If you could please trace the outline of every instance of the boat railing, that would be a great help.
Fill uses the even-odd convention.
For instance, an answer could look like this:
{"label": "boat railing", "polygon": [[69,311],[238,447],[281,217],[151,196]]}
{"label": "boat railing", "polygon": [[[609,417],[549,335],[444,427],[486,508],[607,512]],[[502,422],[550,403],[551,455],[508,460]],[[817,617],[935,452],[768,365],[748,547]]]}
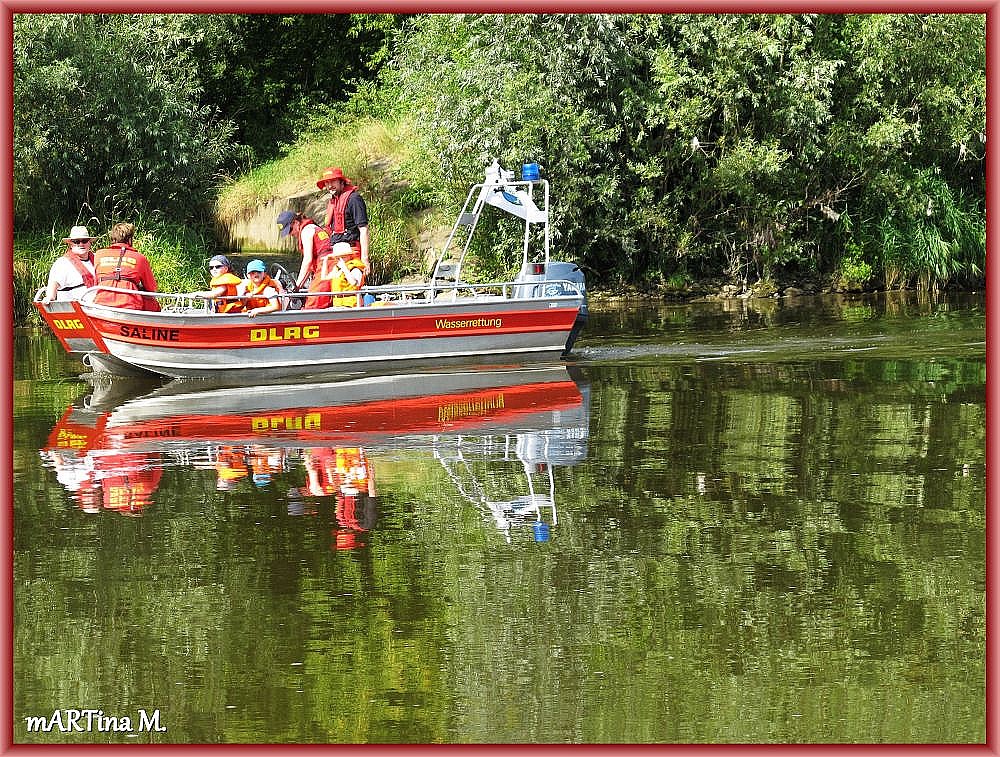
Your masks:
{"label": "boat railing", "polygon": [[[87,289],[78,300],[83,304],[101,306],[95,300],[98,293],[102,291],[112,292],[121,295],[137,295],[143,298],[155,299],[159,304],[162,312],[177,312],[208,311],[210,300],[205,300],[196,297],[191,293],[152,292],[120,289],[98,285]],[[243,297],[219,298],[220,299],[242,300]]]}
{"label": "boat railing", "polygon": [[[325,292],[311,293],[305,291],[287,292],[277,295],[284,312],[301,308],[303,299],[310,296],[355,297],[354,307],[414,306],[453,302],[481,302],[511,300],[550,299],[562,297],[570,298],[583,297],[584,293],[579,283],[563,279],[548,279],[539,281],[518,280],[514,281],[479,283],[434,281],[409,284],[368,286],[354,292],[334,293]],[[241,296],[221,297],[209,300],[196,297],[191,293],[147,292],[115,289],[111,287],[95,286],[86,290],[80,298],[81,304],[96,305],[95,298],[99,291],[123,293],[156,299],[162,312],[175,313],[217,315],[212,303],[244,300]],[[35,299],[39,301],[45,290],[39,290]]]}
{"label": "boat railing", "polygon": [[526,280],[480,283],[434,281],[415,284],[373,286],[365,287],[357,292],[360,301],[364,302],[366,295],[374,299],[366,305],[417,304],[468,300],[475,301],[550,298],[562,296],[574,298],[585,296],[583,288],[579,283],[563,279],[548,279],[538,281]]}

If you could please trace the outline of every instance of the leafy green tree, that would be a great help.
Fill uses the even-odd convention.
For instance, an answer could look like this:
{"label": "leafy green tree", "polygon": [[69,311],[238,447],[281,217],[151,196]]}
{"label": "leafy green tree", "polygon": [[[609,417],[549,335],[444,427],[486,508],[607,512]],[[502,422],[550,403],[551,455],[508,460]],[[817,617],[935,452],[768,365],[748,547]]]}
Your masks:
{"label": "leafy green tree", "polygon": [[197,56],[200,78],[204,85],[203,101],[216,107],[236,124],[235,140],[244,147],[245,161],[254,165],[276,156],[302,132],[312,128],[318,117],[326,121],[335,119],[345,103],[361,84],[372,79],[388,59],[391,41],[407,17],[393,14],[325,14],[305,15],[254,14],[212,17],[220,32],[211,39],[205,38]]}
{"label": "leafy green tree", "polygon": [[843,23],[843,37],[853,59],[846,85],[854,94],[850,109],[844,113],[842,132],[853,126],[840,156],[844,172],[855,172],[864,179],[858,182],[857,209],[854,237],[885,276],[886,286],[910,283],[915,277],[925,287],[936,287],[952,278],[981,279],[985,265],[985,18],[981,15],[948,14],[944,15],[848,16]]}
{"label": "leafy green tree", "polygon": [[[395,89],[399,108],[420,124],[420,138],[447,181],[463,184],[494,156],[509,166],[535,158],[558,187],[558,205],[553,218],[561,254],[579,260],[600,281],[658,284],[674,277],[725,275],[746,285],[780,276],[826,274],[848,265],[853,277],[882,273],[887,282],[942,284],[955,275],[981,279],[984,262],[985,23],[983,15],[702,15],[590,16],[418,16],[401,40],[394,67],[384,81]],[[483,255],[492,268],[503,267],[495,249]]]}
{"label": "leafy green tree", "polygon": [[[597,246],[617,247],[619,208],[612,204],[624,177],[614,148],[625,128],[617,87],[619,78],[629,72],[634,53],[624,21],[619,17],[595,15],[554,15],[450,16],[428,15],[416,17],[401,41],[393,73],[400,106],[419,126],[416,132],[426,152],[435,157],[453,202],[465,193],[469,177],[479,176],[494,157],[511,170],[530,160],[539,162],[546,177],[559,182],[559,202],[554,211],[555,242],[564,249],[584,252]],[[477,250],[493,270],[510,266],[516,257],[503,247]],[[603,221],[595,224],[589,220],[596,216]]]}
{"label": "leafy green tree", "polygon": [[220,118],[217,109],[203,105],[193,50],[213,28],[211,17],[172,15],[82,15],[16,14],[14,21],[15,214],[19,223],[47,227],[54,219],[77,218],[89,208],[99,212],[128,212],[140,206],[180,215],[198,207],[231,153],[232,123]]}
{"label": "leafy green tree", "polygon": [[406,17],[381,14],[270,15],[150,14],[16,14],[14,23],[15,205],[19,224],[43,227],[92,212],[98,217],[154,209],[185,220],[197,216],[222,176],[243,170],[277,154],[316,118],[334,118],[340,104],[386,62],[392,35]]}

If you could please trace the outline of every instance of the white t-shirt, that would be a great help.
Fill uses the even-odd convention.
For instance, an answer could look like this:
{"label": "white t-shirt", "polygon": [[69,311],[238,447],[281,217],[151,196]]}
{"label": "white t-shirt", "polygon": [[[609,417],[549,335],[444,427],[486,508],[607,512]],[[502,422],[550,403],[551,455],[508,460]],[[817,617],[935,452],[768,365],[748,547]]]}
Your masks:
{"label": "white t-shirt", "polygon": [[304,252],[309,252],[313,251],[313,247],[314,237],[319,228],[316,224],[310,224],[301,229],[300,236]]}
{"label": "white t-shirt", "polygon": [[[63,256],[59,256],[53,264],[50,270],[47,284],[51,285],[55,281],[58,288],[55,299],[61,301],[77,300],[86,291],[82,275],[73,264]],[[92,254],[89,260],[81,261],[91,274],[94,275],[94,263]]]}

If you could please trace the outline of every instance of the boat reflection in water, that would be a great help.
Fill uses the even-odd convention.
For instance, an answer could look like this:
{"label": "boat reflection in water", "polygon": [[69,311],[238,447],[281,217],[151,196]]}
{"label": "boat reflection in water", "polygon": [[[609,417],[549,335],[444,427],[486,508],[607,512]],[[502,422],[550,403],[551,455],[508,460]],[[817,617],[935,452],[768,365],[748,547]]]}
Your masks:
{"label": "boat reflection in water", "polygon": [[[589,423],[589,388],[563,364],[463,369],[257,386],[221,386],[198,380],[177,380],[165,385],[121,379],[96,379],[92,392],[68,407],[40,454],[82,511],[140,515],[152,506],[165,469],[185,467],[214,472],[215,494],[257,490],[272,500],[284,500],[288,516],[314,516],[329,507],[336,521],[331,546],[344,549],[363,545],[377,521],[377,459],[399,452],[423,451],[429,464],[442,465],[457,493],[473,504],[508,539],[521,526],[536,541],[547,541],[557,521],[553,466],[572,465],[586,458]],[[520,468],[523,491],[488,492],[483,477],[493,464]],[[489,477],[510,483],[514,477]]]}

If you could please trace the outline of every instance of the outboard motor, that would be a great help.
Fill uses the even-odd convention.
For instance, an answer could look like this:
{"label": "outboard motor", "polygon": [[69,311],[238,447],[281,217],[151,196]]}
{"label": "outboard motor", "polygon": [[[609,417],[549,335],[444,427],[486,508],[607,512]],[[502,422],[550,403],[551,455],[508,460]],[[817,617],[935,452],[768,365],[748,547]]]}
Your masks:
{"label": "outboard motor", "polygon": [[[282,285],[287,293],[297,292],[295,277],[289,272],[279,263],[272,264],[272,271],[271,276]],[[305,302],[305,297],[288,297],[283,304],[283,310],[298,310],[302,308]]]}
{"label": "outboard motor", "polygon": [[[550,297],[582,293],[583,301],[568,340],[563,355],[568,354],[588,318],[589,313],[587,303],[585,279],[583,272],[577,264],[563,261],[551,261],[547,264],[538,262],[530,262],[525,265],[517,279],[518,285],[515,291],[515,296],[523,298],[542,297]],[[571,287],[567,282],[577,285]]]}
{"label": "outboard motor", "polygon": [[[577,264],[559,261],[550,261],[545,272],[544,279],[556,281],[568,281],[577,285],[579,290],[583,295],[583,301],[568,340],[564,355],[569,353],[576,339],[586,322],[589,314],[587,302],[585,279],[583,272]],[[550,296],[575,293],[573,289],[562,283],[544,284],[544,294]]]}

